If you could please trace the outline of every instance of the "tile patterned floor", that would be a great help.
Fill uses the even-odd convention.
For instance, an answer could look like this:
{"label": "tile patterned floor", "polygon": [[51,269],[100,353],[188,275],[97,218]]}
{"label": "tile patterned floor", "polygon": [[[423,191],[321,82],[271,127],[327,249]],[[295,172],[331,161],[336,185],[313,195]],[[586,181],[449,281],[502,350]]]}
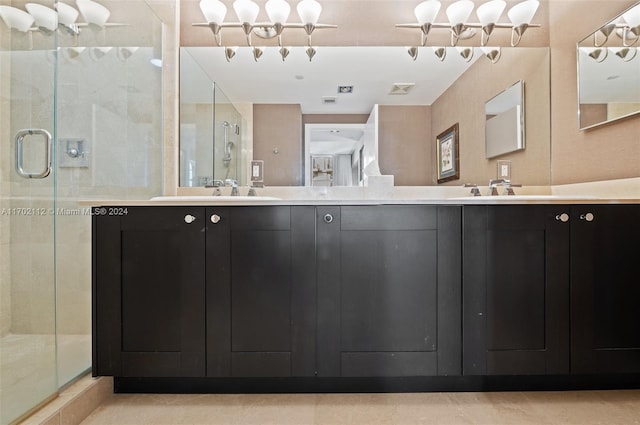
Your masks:
{"label": "tile patterned floor", "polygon": [[620,425],[640,424],[640,390],[619,391],[516,392],[488,393],[415,393],[393,394],[309,394],[287,395],[179,395],[115,394],[84,421],[81,425],[169,425],[223,424],[228,425],[353,425],[357,424],[370,425],[387,424],[391,425],[444,424],[450,425],[467,424],[516,425],[574,424],[585,425],[595,424]]}

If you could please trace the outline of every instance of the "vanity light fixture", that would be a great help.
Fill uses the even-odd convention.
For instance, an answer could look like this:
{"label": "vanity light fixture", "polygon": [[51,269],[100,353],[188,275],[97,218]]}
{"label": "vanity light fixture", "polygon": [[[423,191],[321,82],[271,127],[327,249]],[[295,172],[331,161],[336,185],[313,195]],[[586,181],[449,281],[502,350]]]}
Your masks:
{"label": "vanity light fixture", "polygon": [[337,25],[322,24],[318,22],[322,9],[321,4],[316,0],[302,0],[297,3],[296,9],[300,19],[300,23],[287,23],[291,9],[290,4],[285,0],[268,0],[265,4],[265,9],[270,22],[255,22],[261,8],[252,0],[235,0],[233,6],[238,22],[224,22],[227,11],[226,6],[219,0],[201,0],[199,4],[202,13],[207,21],[206,23],[193,23],[192,25],[198,27],[209,27],[213,33],[218,46],[222,45],[221,29],[226,28],[242,28],[246,36],[247,45],[253,47],[252,34],[265,39],[277,38],[281,56],[284,61],[291,50],[283,47],[282,34],[285,29],[303,29],[307,35],[307,56],[311,59],[316,54],[316,50],[311,46],[311,35],[316,29],[337,28]]}
{"label": "vanity light fixture", "polygon": [[527,28],[541,26],[531,22],[539,6],[539,0],[525,0],[513,6],[507,13],[510,20],[510,24],[498,22],[506,6],[506,2],[502,0],[491,0],[479,6],[476,12],[480,22],[467,22],[475,6],[472,0],[458,0],[447,7],[446,12],[449,23],[439,23],[435,21],[441,7],[440,0],[425,0],[416,7],[414,13],[418,23],[395,24],[400,28],[413,28],[422,30],[421,45],[425,45],[429,32],[433,29],[449,29],[451,36],[451,46],[456,46],[459,40],[473,37],[476,29],[481,29],[481,46],[485,46],[490,36],[495,29],[511,29],[511,46],[515,47],[519,44],[522,37]]}
{"label": "vanity light fixture", "polygon": [[57,12],[58,16],[58,28],[64,32],[70,35],[75,36],[79,35],[79,26],[75,23],[79,15],[79,11],[73,7],[65,3],[57,2],[56,7]]}
{"label": "vanity light fixture", "polygon": [[104,27],[110,15],[110,11],[104,6],[94,1],[90,0],[76,0],[76,4],[81,14],[87,23],[101,28]]}

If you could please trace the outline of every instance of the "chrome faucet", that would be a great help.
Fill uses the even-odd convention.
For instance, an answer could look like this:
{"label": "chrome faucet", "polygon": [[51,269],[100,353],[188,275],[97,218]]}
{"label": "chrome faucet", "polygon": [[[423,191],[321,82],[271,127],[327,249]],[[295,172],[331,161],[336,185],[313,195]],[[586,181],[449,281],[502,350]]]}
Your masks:
{"label": "chrome faucet", "polygon": [[226,186],[231,186],[232,188],[231,192],[231,196],[238,196],[239,194],[238,188],[238,184],[237,180],[231,179],[225,179],[224,184]]}
{"label": "chrome faucet", "polygon": [[211,195],[215,196],[219,196],[221,195],[221,191],[220,187],[224,186],[224,182],[222,180],[218,180],[214,179],[215,180],[212,180],[210,185],[207,185],[204,187],[209,188],[214,188],[213,194]]}
{"label": "chrome faucet", "polygon": [[497,196],[498,192],[497,187],[500,186],[505,186],[505,190],[504,195],[516,195],[512,187],[521,187],[521,184],[513,184],[510,180],[502,179],[491,179],[489,183],[490,193],[491,196]]}

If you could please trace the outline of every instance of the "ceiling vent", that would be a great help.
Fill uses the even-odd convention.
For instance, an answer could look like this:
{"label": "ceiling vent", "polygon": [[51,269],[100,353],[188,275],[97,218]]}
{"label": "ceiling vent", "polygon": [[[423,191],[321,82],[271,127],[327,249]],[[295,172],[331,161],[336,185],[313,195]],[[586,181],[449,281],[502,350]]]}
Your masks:
{"label": "ceiling vent", "polygon": [[337,98],[334,96],[323,96],[322,99],[322,103],[325,104],[336,104],[337,102]]}
{"label": "ceiling vent", "polygon": [[389,94],[392,95],[406,95],[412,90],[415,85],[415,83],[394,83]]}

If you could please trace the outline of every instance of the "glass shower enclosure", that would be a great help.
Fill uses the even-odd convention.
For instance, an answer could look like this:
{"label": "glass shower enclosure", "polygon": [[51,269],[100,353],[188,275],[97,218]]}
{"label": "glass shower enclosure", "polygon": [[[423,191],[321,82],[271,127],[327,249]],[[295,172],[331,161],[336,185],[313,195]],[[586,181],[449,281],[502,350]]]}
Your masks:
{"label": "glass shower enclosure", "polygon": [[80,200],[144,198],[160,195],[162,191],[162,75],[159,53],[162,46],[162,23],[144,1],[98,0],[109,13],[106,23],[90,23],[81,12],[72,25],[55,13],[66,7],[80,8],[76,2],[38,1],[38,7],[24,0],[0,0],[0,425],[13,424],[58,394],[59,390],[91,367],[91,208]]}

